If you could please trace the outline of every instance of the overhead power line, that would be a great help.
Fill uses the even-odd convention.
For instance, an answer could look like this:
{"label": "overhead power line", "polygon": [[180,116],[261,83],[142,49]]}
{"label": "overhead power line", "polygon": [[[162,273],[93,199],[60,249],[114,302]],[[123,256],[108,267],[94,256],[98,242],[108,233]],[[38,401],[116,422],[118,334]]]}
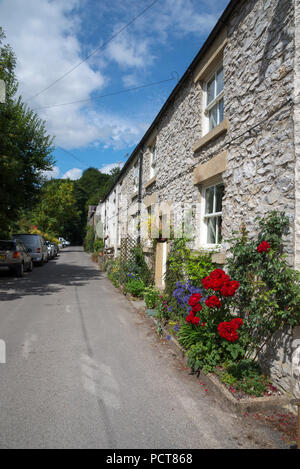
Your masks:
{"label": "overhead power line", "polygon": [[46,87],[26,100],[28,101],[40,95],[52,87],[61,80],[78,68],[81,64],[85,62],[92,56],[97,52],[104,49],[109,43],[125,30],[139,18],[143,15],[160,0],[155,0],[145,8],[137,15],[133,18],[125,25],[102,44],[97,47],[76,65],[55,80]]}
{"label": "overhead power line", "polygon": [[62,147],[57,145],[56,148],[59,149],[67,154],[80,163],[88,168],[89,167],[90,167],[87,163],[80,159],[78,157],[68,150],[67,150]]}
{"label": "overhead power line", "polygon": [[171,78],[162,80],[155,82],[150,83],[135,87],[121,90],[114,92],[101,95],[97,97],[84,99],[80,100],[70,101],[72,102],[61,103],[50,105],[34,108],[33,109],[34,111],[38,110],[64,106],[80,103],[92,101],[96,101],[103,98],[117,95],[137,90],[164,83],[175,80],[175,76]]}
{"label": "overhead power line", "polygon": [[[224,146],[228,147],[228,146],[252,131],[266,122],[270,119],[280,110],[286,106],[290,105],[289,111],[294,104],[293,98],[290,98],[274,109],[271,112],[267,113],[266,117],[259,121],[255,124],[249,128],[248,128],[243,132],[235,136],[225,143]],[[162,184],[158,185],[156,189],[159,190],[169,186],[171,182],[193,171],[195,167],[199,165],[199,160],[190,166],[186,169],[176,174],[172,174],[172,177],[168,180],[164,181]],[[105,223],[112,219],[117,217],[118,213],[113,215],[106,219]],[[110,193],[108,192],[105,197]],[[111,191],[114,186],[112,186]],[[214,154],[214,151],[211,153]]]}

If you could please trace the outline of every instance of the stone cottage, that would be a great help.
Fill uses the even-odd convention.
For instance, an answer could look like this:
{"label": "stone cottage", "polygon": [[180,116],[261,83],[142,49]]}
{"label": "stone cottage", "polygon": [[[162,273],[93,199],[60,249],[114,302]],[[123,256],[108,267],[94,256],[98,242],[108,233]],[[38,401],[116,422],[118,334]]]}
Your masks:
{"label": "stone cottage", "polygon": [[[151,125],[125,164],[114,186],[97,208],[101,216],[107,248],[113,248],[116,256],[120,247],[121,239],[129,234],[145,239],[145,252],[152,250],[148,243],[149,224],[139,220],[155,219],[157,229],[164,228],[164,220],[172,218],[180,226],[186,215],[193,213],[194,249],[214,250],[214,262],[224,265],[229,251],[225,240],[230,238],[233,230],[239,230],[242,221],[247,227],[250,237],[254,235],[254,218],[275,209],[285,212],[291,220],[291,230],[286,243],[290,264],[300,270],[300,30],[300,0],[231,0],[201,49],[178,83]],[[290,330],[284,340],[292,352],[287,356],[279,350],[272,366],[284,389],[291,389],[291,380],[294,379],[294,388],[300,396],[300,357],[299,334],[295,328],[294,338]],[[164,273],[168,250],[168,228],[162,235],[166,242],[157,244],[155,255],[155,283],[160,289],[164,287]]]}

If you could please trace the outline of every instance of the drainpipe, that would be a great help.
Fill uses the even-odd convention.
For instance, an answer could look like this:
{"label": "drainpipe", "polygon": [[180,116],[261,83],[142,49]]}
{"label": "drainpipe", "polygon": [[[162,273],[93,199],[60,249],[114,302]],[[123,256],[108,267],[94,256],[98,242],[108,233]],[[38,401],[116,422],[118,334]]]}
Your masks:
{"label": "drainpipe", "polygon": [[143,178],[142,174],[143,168],[143,146],[140,150],[139,165],[139,178],[138,197],[138,237],[137,239],[139,245],[141,241],[141,214],[142,194],[142,188]]}

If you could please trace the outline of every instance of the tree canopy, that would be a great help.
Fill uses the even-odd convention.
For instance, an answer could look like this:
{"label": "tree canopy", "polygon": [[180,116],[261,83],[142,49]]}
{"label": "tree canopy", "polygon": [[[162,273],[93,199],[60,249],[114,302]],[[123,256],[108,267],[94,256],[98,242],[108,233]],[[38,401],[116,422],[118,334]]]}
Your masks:
{"label": "tree canopy", "polygon": [[21,96],[17,97],[18,83],[15,75],[16,57],[11,47],[7,44],[2,45],[5,36],[2,28],[0,26],[0,79],[4,80],[6,87],[6,94],[5,103],[0,104],[0,237],[8,237],[12,226],[16,221],[22,210],[32,208],[35,202],[43,180],[42,172],[50,169],[55,162],[52,155],[53,147],[53,138],[47,134],[45,124],[38,116],[22,102]]}

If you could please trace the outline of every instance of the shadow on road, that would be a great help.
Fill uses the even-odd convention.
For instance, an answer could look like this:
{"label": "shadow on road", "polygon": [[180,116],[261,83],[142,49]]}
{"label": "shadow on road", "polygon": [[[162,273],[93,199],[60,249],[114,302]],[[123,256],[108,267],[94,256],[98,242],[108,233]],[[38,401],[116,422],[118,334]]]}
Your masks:
{"label": "shadow on road", "polygon": [[93,266],[84,266],[76,264],[76,261],[72,261],[72,253],[77,251],[68,250],[67,252],[63,252],[59,260],[54,260],[50,261],[42,267],[36,266],[31,273],[25,273],[24,278],[17,278],[6,270],[0,271],[0,302],[16,300],[25,296],[36,295],[42,296],[55,294],[62,290],[65,286],[82,286],[93,280],[99,279],[103,276],[100,271]]}

